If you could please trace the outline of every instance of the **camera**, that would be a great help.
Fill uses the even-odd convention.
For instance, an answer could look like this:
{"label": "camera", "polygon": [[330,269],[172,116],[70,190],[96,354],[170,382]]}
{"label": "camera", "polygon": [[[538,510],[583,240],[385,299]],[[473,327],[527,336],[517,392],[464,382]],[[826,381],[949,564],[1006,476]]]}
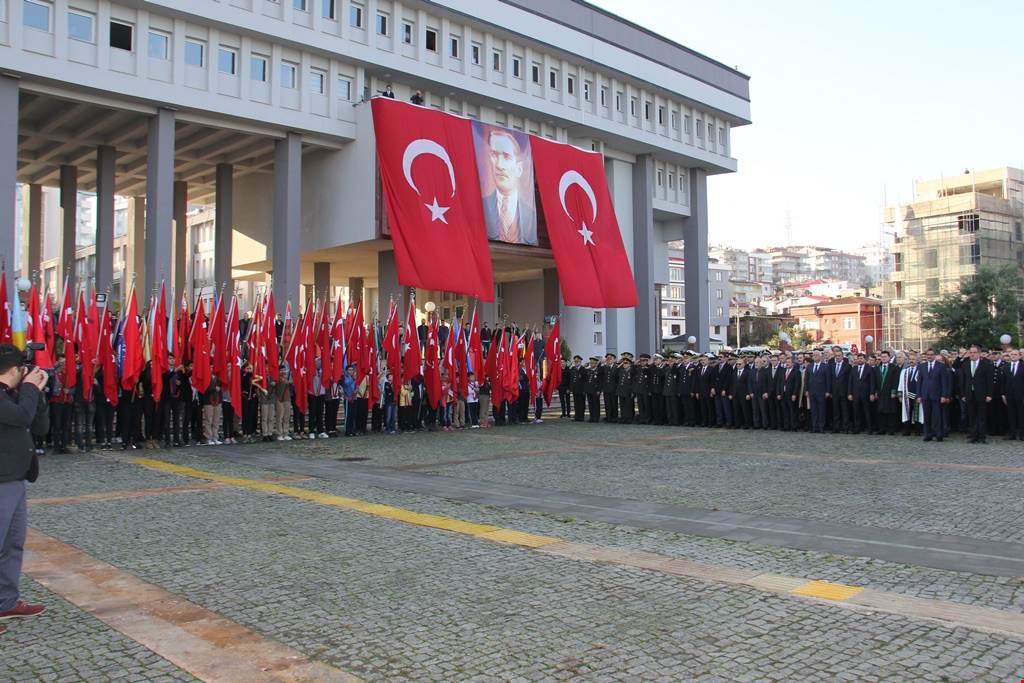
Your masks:
{"label": "camera", "polygon": [[25,364],[29,366],[35,366],[35,352],[41,350],[45,350],[45,345],[40,342],[27,342],[24,352]]}

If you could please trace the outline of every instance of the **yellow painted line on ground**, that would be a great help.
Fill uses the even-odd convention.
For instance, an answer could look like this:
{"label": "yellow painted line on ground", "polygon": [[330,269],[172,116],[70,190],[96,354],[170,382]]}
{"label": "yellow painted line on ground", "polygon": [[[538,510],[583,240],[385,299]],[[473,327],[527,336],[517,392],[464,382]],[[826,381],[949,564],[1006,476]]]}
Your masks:
{"label": "yellow painted line on ground", "polygon": [[561,542],[559,538],[536,535],[490,525],[474,523],[438,515],[429,514],[327,493],[264,481],[218,474],[148,458],[133,458],[129,462],[152,469],[182,476],[196,478],[231,486],[283,495],[327,506],[350,510],[409,524],[433,528],[528,548],[537,548]]}
{"label": "yellow painted line on ground", "polygon": [[825,581],[819,580],[809,582],[791,591],[792,595],[818,598],[836,601],[846,601],[864,591],[863,587],[859,587]]}

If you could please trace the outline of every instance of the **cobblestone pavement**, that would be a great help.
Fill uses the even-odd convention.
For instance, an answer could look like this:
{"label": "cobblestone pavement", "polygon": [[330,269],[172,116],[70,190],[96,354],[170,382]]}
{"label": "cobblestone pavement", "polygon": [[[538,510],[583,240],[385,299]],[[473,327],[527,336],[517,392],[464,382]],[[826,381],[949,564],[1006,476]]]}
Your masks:
{"label": "cobblestone pavement", "polygon": [[[1024,640],[895,615],[874,613],[627,567],[581,562],[251,490],[225,489],[56,505],[30,509],[31,526],[302,653],[372,681],[761,681],[833,680],[1014,681],[1024,676]],[[496,430],[234,446],[238,449],[322,458],[368,458],[366,464],[385,467],[420,467],[451,476],[694,506],[952,533],[1003,541],[1021,540],[1024,506],[1018,501],[1024,475],[913,466],[912,461],[1024,468],[1024,449],[994,445],[974,451],[958,442],[934,445],[895,439],[718,432],[550,423]],[[1024,613],[1024,579],[984,576],[599,523],[452,501],[346,482],[313,479],[288,485],[609,547],[640,549],[705,562],[864,586]],[[194,680],[184,672],[26,578],[25,593],[52,606],[46,616],[13,624],[0,641],[5,680],[128,680]],[[195,484],[196,480],[128,465],[119,453],[45,458],[33,499]],[[134,453],[224,474],[263,480],[281,474],[226,461],[214,447]],[[896,465],[838,462],[843,459],[901,461]],[[787,453],[836,462],[785,459]],[[710,449],[705,452],[673,452],[673,448]],[[714,453],[720,446],[739,455]]]}

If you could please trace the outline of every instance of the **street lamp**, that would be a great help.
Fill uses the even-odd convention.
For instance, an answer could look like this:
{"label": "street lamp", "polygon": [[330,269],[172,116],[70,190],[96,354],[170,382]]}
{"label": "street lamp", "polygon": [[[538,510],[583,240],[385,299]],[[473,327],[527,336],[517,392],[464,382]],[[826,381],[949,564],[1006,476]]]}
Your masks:
{"label": "street lamp", "polygon": [[697,340],[695,336],[691,335],[687,337],[687,350],[689,350],[696,344]]}
{"label": "street lamp", "polygon": [[871,335],[866,335],[864,338],[866,349],[866,353],[870,354],[872,351],[872,345],[874,341],[874,337]]}
{"label": "street lamp", "polygon": [[1008,350],[1009,347],[1012,342],[1012,337],[1008,334],[1003,334],[1000,338],[1000,342],[1003,347],[1004,351]]}

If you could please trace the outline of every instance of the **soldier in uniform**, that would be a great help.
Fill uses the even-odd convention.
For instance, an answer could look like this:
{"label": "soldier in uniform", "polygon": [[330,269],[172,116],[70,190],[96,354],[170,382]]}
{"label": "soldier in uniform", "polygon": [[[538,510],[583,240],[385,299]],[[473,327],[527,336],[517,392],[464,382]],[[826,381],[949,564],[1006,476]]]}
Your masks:
{"label": "soldier in uniform", "polygon": [[618,371],[618,379],[616,392],[619,402],[619,411],[618,422],[630,424],[634,422],[634,400],[632,391],[633,383],[633,370],[631,353],[623,352]]}
{"label": "soldier in uniform", "polygon": [[639,361],[633,372],[633,393],[636,399],[638,412],[637,421],[638,424],[649,424],[651,420],[650,381],[649,366],[650,358],[650,354],[640,354]]}
{"label": "soldier in uniform", "polygon": [[683,365],[680,371],[680,379],[678,387],[682,412],[682,419],[685,425],[692,427],[697,426],[697,419],[699,415],[699,410],[694,399],[696,371],[698,365],[693,352],[687,350]]}
{"label": "soldier in uniform", "polygon": [[589,366],[586,370],[586,378],[584,384],[584,391],[587,401],[589,416],[589,422],[596,423],[600,421],[600,403],[601,381],[599,364],[600,360],[596,355],[589,358]]}
{"label": "soldier in uniform", "polygon": [[604,400],[605,410],[605,421],[609,423],[613,423],[617,422],[618,416],[618,400],[617,393],[618,375],[619,369],[616,364],[616,359],[615,355],[611,353],[606,353],[604,363],[600,369],[600,382]]}
{"label": "soldier in uniform", "polygon": [[663,392],[664,407],[667,424],[674,426],[680,425],[680,400],[678,394],[680,371],[679,361],[680,357],[677,353],[672,355],[664,371]]}
{"label": "soldier in uniform", "polygon": [[665,417],[664,394],[663,390],[665,373],[664,357],[660,354],[654,354],[653,359],[653,364],[648,367],[648,380],[650,395],[650,399],[651,423],[657,425],[665,425]]}
{"label": "soldier in uniform", "polygon": [[572,402],[574,410],[574,420],[578,422],[583,422],[586,408],[585,399],[585,387],[587,376],[587,369],[581,364],[582,360],[581,356],[576,355],[573,359],[573,364],[571,367],[570,389],[572,394]]}

